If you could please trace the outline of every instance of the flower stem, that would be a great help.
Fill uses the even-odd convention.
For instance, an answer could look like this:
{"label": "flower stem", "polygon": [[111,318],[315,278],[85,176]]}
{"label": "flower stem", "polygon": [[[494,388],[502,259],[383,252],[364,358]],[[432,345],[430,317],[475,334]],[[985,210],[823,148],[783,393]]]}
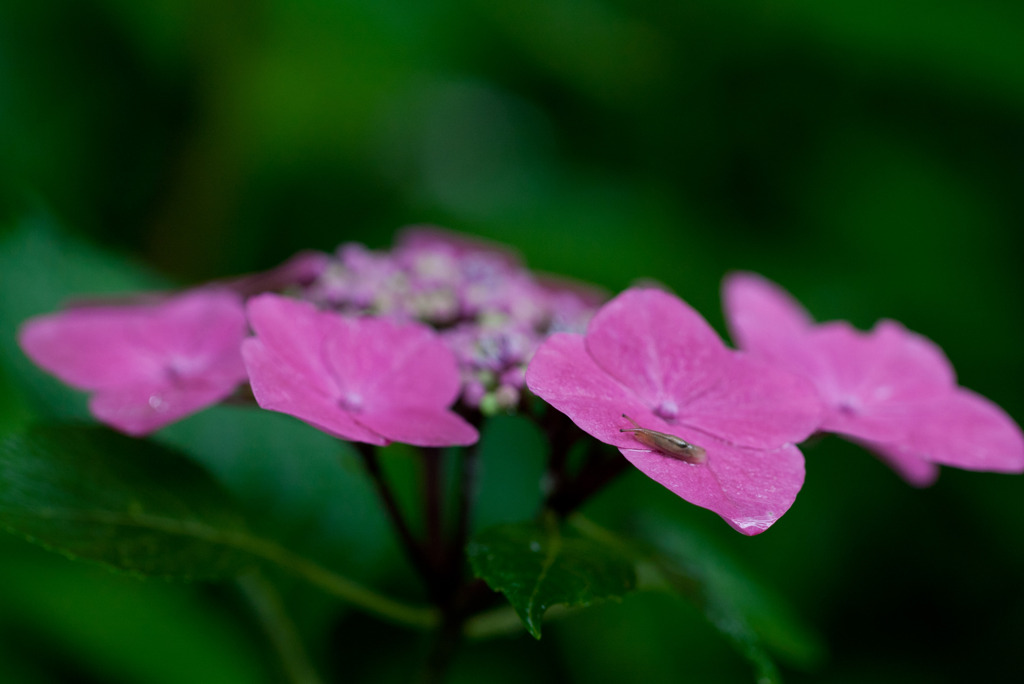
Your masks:
{"label": "flower stem", "polygon": [[237,583],[257,616],[280,660],[287,681],[291,684],[321,684],[322,680],[313,668],[293,622],[287,614],[280,596],[272,584],[258,571],[254,571],[238,578]]}
{"label": "flower stem", "polygon": [[[589,498],[616,478],[627,469],[628,461],[619,455],[604,456],[599,448],[591,448],[586,463],[575,476],[570,479],[563,478],[557,481],[556,486],[546,499],[545,507],[564,519],[578,508]],[[597,447],[596,443],[591,447]]]}
{"label": "flower stem", "polygon": [[430,579],[433,575],[432,569],[422,546],[412,533],[404,517],[396,499],[383,474],[375,448],[369,444],[352,441],[352,445],[360,455],[368,473],[371,477],[383,504],[386,513],[398,535],[406,555],[419,574],[430,589]]}
{"label": "flower stem", "polygon": [[432,608],[409,605],[378,593],[351,580],[335,573],[270,541],[252,538],[243,547],[255,555],[272,562],[337,597],[355,606],[389,621],[406,626],[422,629],[432,629],[440,623],[440,613]]}
{"label": "flower stem", "polygon": [[443,537],[443,517],[442,512],[443,498],[442,460],[444,456],[439,448],[424,448],[422,451],[424,471],[423,490],[423,500],[426,525],[426,548],[427,560],[432,570],[432,574],[437,574],[443,566],[445,553]]}
{"label": "flower stem", "polygon": [[478,444],[462,450],[459,471],[459,481],[458,502],[455,525],[449,553],[451,558],[452,572],[461,575],[461,566],[464,560],[464,550],[469,536],[470,520],[476,487],[476,483],[478,459]]}

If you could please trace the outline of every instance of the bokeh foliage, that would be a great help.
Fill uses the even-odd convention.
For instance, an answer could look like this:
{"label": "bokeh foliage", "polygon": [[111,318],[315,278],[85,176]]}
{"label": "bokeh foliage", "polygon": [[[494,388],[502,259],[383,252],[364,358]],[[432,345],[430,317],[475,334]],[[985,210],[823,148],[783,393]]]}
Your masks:
{"label": "bokeh foliage", "polygon": [[[994,0],[830,0],[543,0],[495,1],[243,0],[4,0],[0,10],[0,430],[35,416],[82,417],[85,400],[31,369],[12,341],[17,322],[75,295],[179,284],[271,266],[302,247],[328,249],[347,239],[385,247],[402,224],[431,222],[512,244],[535,267],[620,289],[642,277],[670,285],[721,328],[717,286],[729,268],[758,270],[793,291],[820,319],[847,318],[865,328],[881,317],[895,317],[944,346],[965,385],[990,397],[1024,422],[1024,273],[1019,226],[1024,222],[1024,4]],[[823,633],[831,655],[811,674],[782,665],[787,681],[1001,681],[1014,666],[1023,637],[1021,478],[947,471],[930,490],[913,491],[863,451],[831,437],[807,448],[808,482],[792,510],[765,536],[744,538],[635,473],[614,485],[586,510],[605,525],[625,526],[635,510],[653,511],[755,570]],[[0,589],[0,665],[10,681],[257,681],[277,676],[243,603],[227,588],[142,582],[50,557],[4,536]],[[160,439],[191,450],[246,507],[266,513],[262,524],[352,575],[398,591],[413,584],[354,458],[322,436],[280,417],[222,407],[167,430]],[[527,637],[471,645],[455,663],[451,681],[634,681],[749,681],[749,670],[692,608],[638,595],[547,624],[541,643]],[[315,658],[333,678],[405,681],[399,654],[422,654],[421,638],[372,621],[285,579],[282,593]],[[522,462],[525,483],[536,470],[536,435],[514,420],[495,426],[508,463]],[[495,523],[508,514],[497,490],[485,511]],[[397,478],[408,465],[399,451],[391,461]]]}

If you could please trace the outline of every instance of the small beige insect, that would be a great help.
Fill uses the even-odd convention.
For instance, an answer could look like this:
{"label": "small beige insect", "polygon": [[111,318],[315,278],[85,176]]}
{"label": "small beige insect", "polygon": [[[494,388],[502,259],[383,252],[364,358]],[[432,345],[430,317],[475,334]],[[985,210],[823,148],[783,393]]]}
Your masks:
{"label": "small beige insect", "polygon": [[620,432],[632,432],[637,441],[663,454],[691,464],[702,464],[706,459],[706,452],[702,447],[691,444],[676,436],[640,427],[633,419],[623,413],[622,416],[631,422],[636,427],[632,428],[620,428]]}

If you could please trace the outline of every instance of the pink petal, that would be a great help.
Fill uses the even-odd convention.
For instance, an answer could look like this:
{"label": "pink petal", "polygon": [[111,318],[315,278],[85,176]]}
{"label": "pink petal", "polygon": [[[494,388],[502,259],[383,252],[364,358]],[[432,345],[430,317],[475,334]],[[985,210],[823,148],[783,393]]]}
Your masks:
{"label": "pink petal", "polygon": [[912,418],[908,418],[905,412],[891,406],[861,408],[855,411],[841,406],[831,408],[822,421],[820,430],[849,437],[857,441],[887,443],[896,442],[906,439],[910,431]]}
{"label": "pink petal", "polygon": [[229,291],[194,290],[168,300],[156,309],[152,318],[137,330],[137,342],[164,363],[170,361],[176,373],[187,375],[193,370],[200,371],[204,376],[210,371],[230,373],[242,380],[246,377],[239,350],[240,341],[244,338],[248,330],[240,296]]}
{"label": "pink petal", "polygon": [[914,407],[914,426],[909,437],[903,445],[907,451],[932,462],[965,469],[1015,473],[1024,472],[1024,437],[1019,426],[998,406],[984,397],[964,388],[958,388],[955,393]]}
{"label": "pink petal", "polygon": [[873,452],[899,475],[912,486],[919,487],[927,487],[931,485],[937,480],[940,470],[939,466],[922,458],[905,447],[897,444],[882,444],[865,441],[858,442],[865,448]]}
{"label": "pink petal", "polygon": [[790,295],[776,284],[754,273],[738,272],[727,276],[723,285],[723,303],[731,336],[738,347],[758,355],[774,358],[788,356],[789,350],[810,327],[814,322],[804,308]]}
{"label": "pink petal", "polygon": [[346,439],[385,445],[390,440],[425,446],[469,445],[479,439],[476,430],[448,408],[459,394],[460,378],[454,354],[432,330],[422,325],[371,318],[347,318],[335,313],[317,311],[313,306],[267,293],[250,301],[249,315],[258,338],[244,342],[243,354],[256,400],[261,407],[291,414],[325,431]]}
{"label": "pink petal", "polygon": [[456,358],[448,346],[430,328],[413,323],[399,323],[385,319],[363,318],[353,322],[343,335],[337,329],[326,341],[323,354],[326,365],[334,374],[343,393],[358,395],[365,409],[385,409],[390,406],[407,405],[446,407],[452,404],[457,397],[461,384]]}
{"label": "pink petal", "polygon": [[763,358],[805,376],[815,384],[829,410],[820,428],[853,438],[874,451],[910,482],[920,487],[932,483],[939,473],[935,463],[970,469],[1024,472],[1024,439],[1018,426],[996,404],[956,385],[955,372],[939,346],[893,321],[880,321],[870,333],[863,333],[840,321],[813,327],[805,312],[780,288],[754,275],[730,276],[725,285],[725,303],[730,324],[742,347]]}
{"label": "pink petal", "polygon": [[410,406],[395,405],[387,407],[386,411],[377,412],[365,411],[356,416],[360,423],[392,440],[417,446],[436,447],[470,445],[479,440],[479,433],[468,422],[453,412],[442,408],[430,408],[417,405]]}
{"label": "pink petal", "polygon": [[837,322],[822,325],[809,335],[804,350],[804,367],[808,368],[830,410],[822,425],[822,429],[873,442],[890,443],[905,440],[919,419],[907,411],[905,405],[952,393],[955,383],[952,367],[940,349],[924,337],[910,332],[894,321],[881,321],[871,333],[860,332],[845,323]]}
{"label": "pink petal", "polygon": [[872,412],[875,405],[924,397],[947,391],[956,384],[953,369],[940,349],[930,341],[893,321],[881,321],[871,333],[864,333],[843,322],[833,322],[814,327],[809,316],[786,292],[773,283],[753,274],[737,274],[727,278],[725,285],[725,306],[730,328],[741,347],[754,355],[806,376],[816,385],[825,401],[837,414],[831,415],[824,428],[865,439],[886,440],[899,438],[900,426],[891,424],[884,410]]}
{"label": "pink petal", "polygon": [[802,441],[818,429],[824,414],[824,407],[814,386],[804,378],[733,351],[719,369],[719,381],[679,410],[676,422],[719,437],[733,445],[769,449]]}
{"label": "pink petal", "polygon": [[[346,334],[345,320],[336,314],[320,312],[312,304],[273,294],[263,294],[248,300],[247,313],[250,324],[259,339],[266,347],[270,356],[286,364],[294,374],[303,378],[308,391],[315,392],[323,396],[336,397],[338,390],[325,364],[323,355],[324,341],[329,334]],[[247,363],[251,376],[253,368]]]}
{"label": "pink petal", "polygon": [[899,375],[902,379],[903,384],[910,386],[922,395],[927,396],[933,387],[951,387],[957,384],[955,371],[947,356],[939,346],[925,336],[909,330],[897,321],[883,319],[877,323],[871,334],[880,346],[886,348],[888,352],[879,365],[879,371],[882,376]]}
{"label": "pink petal", "polygon": [[[737,447],[683,425],[672,425],[660,418],[631,390],[603,371],[586,352],[586,347],[580,335],[556,334],[549,338],[536,353],[527,370],[526,381],[530,390],[571,418],[580,428],[603,442],[618,446],[625,457],[646,474],[687,500],[722,515],[735,528],[746,535],[762,532],[789,508],[801,486],[804,474],[802,454],[793,447],[764,450]],[[632,427],[623,412],[644,428],[672,434],[707,450],[707,460],[701,465],[692,465],[648,448],[636,440],[633,433],[620,430]]]}
{"label": "pink petal", "polygon": [[956,384],[953,369],[942,351],[928,339],[909,331],[895,321],[882,321],[869,333],[864,333],[845,323],[835,322],[819,326],[808,338],[809,347],[803,351],[817,360],[816,376],[818,387],[830,405],[847,405],[855,409],[872,405],[931,398],[938,393],[948,393]]}
{"label": "pink petal", "polygon": [[226,397],[246,378],[239,347],[247,329],[239,296],[227,291],[197,290],[151,303],[120,306],[84,307],[33,319],[22,328],[20,340],[25,351],[36,363],[73,386],[98,392],[89,403],[96,418],[130,434],[143,435]]}
{"label": "pink petal", "polygon": [[250,338],[242,344],[242,355],[249,372],[253,395],[261,408],[285,413],[296,417],[323,431],[344,439],[380,445],[388,444],[388,440],[356,421],[350,413],[342,409],[333,393],[322,391],[311,382],[308,376],[298,371],[274,349],[266,345],[262,339]]}
{"label": "pink petal", "polygon": [[100,421],[130,435],[143,436],[222,400],[232,393],[237,381],[230,383],[210,383],[199,380],[185,383],[148,386],[143,385],[100,390],[89,399],[90,412]]}
{"label": "pink petal", "polygon": [[647,404],[598,366],[587,352],[581,335],[558,333],[548,338],[536,352],[526,371],[526,383],[530,390],[570,418],[583,430],[603,442],[619,447],[635,447],[637,443],[631,434],[619,431],[632,426],[621,417],[624,412],[644,427],[664,432],[673,428],[653,414]]}
{"label": "pink petal", "polygon": [[112,308],[84,308],[36,317],[25,323],[19,332],[19,343],[26,355],[36,364],[76,388],[88,390],[122,386],[132,382],[158,382],[163,372],[162,364],[154,355],[143,352],[137,342],[139,327],[145,323],[137,311]]}
{"label": "pink petal", "polygon": [[708,433],[736,445],[771,449],[807,438],[819,425],[823,409],[814,388],[803,379],[725,349],[717,335],[697,313],[678,298],[658,290],[629,290],[604,306],[592,320],[585,339],[586,348],[601,369],[634,392],[647,408],[672,425],[686,426]]}
{"label": "pink petal", "polygon": [[673,295],[655,289],[630,289],[614,298],[595,315],[588,328],[585,341],[587,351],[604,371],[634,392],[647,405],[653,407],[667,405],[671,414],[670,402],[680,407],[711,388],[717,381],[717,372],[727,355],[725,347],[714,331],[697,312]]}
{"label": "pink petal", "polygon": [[765,531],[788,510],[794,501],[804,481],[804,460],[800,450],[791,446],[773,450],[743,449],[712,440],[702,444],[707,453],[706,463],[699,465],[692,465],[656,452],[627,449],[619,449],[627,459],[648,476],[689,502],[717,513],[739,532],[752,535]]}

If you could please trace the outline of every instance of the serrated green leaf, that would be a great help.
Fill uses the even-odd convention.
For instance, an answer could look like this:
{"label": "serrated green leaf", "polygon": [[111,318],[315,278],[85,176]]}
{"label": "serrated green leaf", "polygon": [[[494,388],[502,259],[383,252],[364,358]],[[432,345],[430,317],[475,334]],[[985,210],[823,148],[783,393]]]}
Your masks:
{"label": "serrated green leaf", "polygon": [[0,442],[0,525],[37,543],[70,556],[104,563],[119,569],[152,575],[210,579],[234,576],[256,561],[250,550],[260,542],[249,538],[244,522],[225,493],[206,472],[179,453],[147,441],[125,437],[101,428],[63,425],[35,425]]}
{"label": "serrated green leaf", "polygon": [[476,536],[466,548],[474,573],[493,589],[505,595],[530,633],[539,640],[541,633],[541,620],[546,610],[555,605],[586,606],[597,600],[621,597],[636,586],[635,568],[631,560],[614,547],[582,536],[572,530],[562,530],[554,517],[549,516],[540,522],[505,524],[486,529]]}

